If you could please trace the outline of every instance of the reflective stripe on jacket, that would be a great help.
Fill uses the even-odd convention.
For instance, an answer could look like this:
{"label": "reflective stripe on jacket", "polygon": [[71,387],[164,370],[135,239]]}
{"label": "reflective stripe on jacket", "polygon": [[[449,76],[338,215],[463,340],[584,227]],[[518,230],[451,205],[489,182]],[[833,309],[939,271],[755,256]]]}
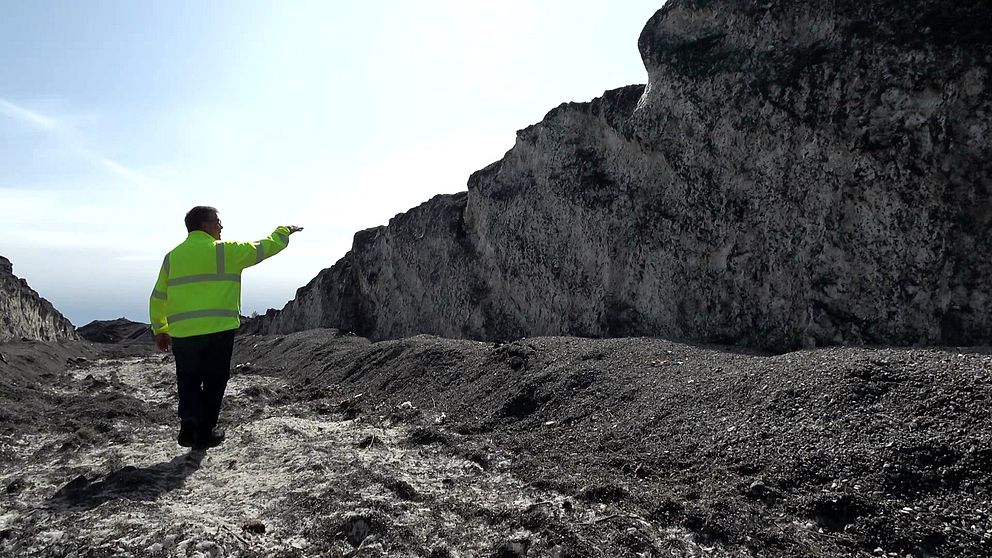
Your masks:
{"label": "reflective stripe on jacket", "polygon": [[165,333],[179,338],[237,329],[240,325],[241,272],[246,268],[254,265],[278,253],[288,246],[290,230],[286,227],[278,227],[269,237],[256,242],[218,241],[204,231],[191,231],[186,240],[166,255],[149,302],[151,325],[154,334]]}

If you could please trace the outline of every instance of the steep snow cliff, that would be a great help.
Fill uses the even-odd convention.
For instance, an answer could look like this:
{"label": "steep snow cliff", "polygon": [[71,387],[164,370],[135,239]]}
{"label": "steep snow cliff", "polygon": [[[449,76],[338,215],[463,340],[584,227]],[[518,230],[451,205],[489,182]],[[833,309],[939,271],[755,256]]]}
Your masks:
{"label": "steep snow cliff", "polygon": [[15,276],[10,261],[0,255],[0,342],[23,338],[50,341],[78,338],[73,325],[46,300],[28,286],[26,281]]}
{"label": "steep snow cliff", "polygon": [[653,336],[781,350],[824,344],[980,344],[992,342],[992,100],[990,89],[992,5],[983,2],[953,3],[934,0],[818,2],[671,0],[649,20],[638,41],[649,83],[610,91],[592,102],[562,104],[537,124],[519,132],[515,146],[501,160],[471,176],[467,193],[435,198],[380,227],[357,233],[352,251],[298,291],[296,299],[249,325],[250,330],[270,333],[336,326],[377,340],[421,333],[487,339],[559,334],[583,336]]}

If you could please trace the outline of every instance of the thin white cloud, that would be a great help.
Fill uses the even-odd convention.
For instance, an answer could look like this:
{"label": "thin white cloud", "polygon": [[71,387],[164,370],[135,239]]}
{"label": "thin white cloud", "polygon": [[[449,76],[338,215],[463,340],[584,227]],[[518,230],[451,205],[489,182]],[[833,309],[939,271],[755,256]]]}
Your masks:
{"label": "thin white cloud", "polygon": [[40,114],[10,102],[0,97],[0,112],[13,119],[47,130],[53,130],[57,128],[58,124],[56,120]]}
{"label": "thin white cloud", "polygon": [[139,172],[129,168],[113,160],[98,155],[94,153],[88,153],[93,157],[95,161],[100,163],[103,167],[139,186],[149,189],[153,188],[157,183],[157,181]]}
{"label": "thin white cloud", "polygon": [[128,181],[132,184],[147,189],[151,189],[156,185],[157,181],[143,174],[101,154],[86,146],[77,133],[70,127],[62,123],[59,119],[31,110],[0,97],[0,113],[14,120],[44,131],[94,165],[105,169]]}

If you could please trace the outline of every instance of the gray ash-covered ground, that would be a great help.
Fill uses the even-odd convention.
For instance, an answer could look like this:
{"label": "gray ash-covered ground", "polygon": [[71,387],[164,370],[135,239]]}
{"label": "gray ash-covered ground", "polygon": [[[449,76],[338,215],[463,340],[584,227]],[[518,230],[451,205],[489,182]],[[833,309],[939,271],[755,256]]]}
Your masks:
{"label": "gray ash-covered ground", "polygon": [[992,352],[986,349],[830,348],[770,356],[649,339],[534,338],[499,344],[421,337],[375,343],[323,329],[283,336],[240,336],[223,418],[229,437],[223,446],[204,452],[185,452],[175,444],[173,362],[145,346],[32,343],[0,344],[0,490],[0,554],[16,556],[782,556],[992,556],[992,410]]}

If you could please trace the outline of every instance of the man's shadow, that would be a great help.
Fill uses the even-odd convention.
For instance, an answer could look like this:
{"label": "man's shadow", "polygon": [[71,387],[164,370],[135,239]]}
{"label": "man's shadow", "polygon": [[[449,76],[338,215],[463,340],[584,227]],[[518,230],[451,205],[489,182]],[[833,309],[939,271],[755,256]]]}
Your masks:
{"label": "man's shadow", "polygon": [[46,503],[46,507],[65,510],[90,510],[108,501],[116,499],[126,499],[134,501],[153,501],[165,493],[182,487],[189,476],[195,471],[199,469],[206,452],[202,450],[193,450],[169,461],[142,468],[126,466],[109,474],[101,480],[88,479],[84,474],[71,481],[56,492]]}

